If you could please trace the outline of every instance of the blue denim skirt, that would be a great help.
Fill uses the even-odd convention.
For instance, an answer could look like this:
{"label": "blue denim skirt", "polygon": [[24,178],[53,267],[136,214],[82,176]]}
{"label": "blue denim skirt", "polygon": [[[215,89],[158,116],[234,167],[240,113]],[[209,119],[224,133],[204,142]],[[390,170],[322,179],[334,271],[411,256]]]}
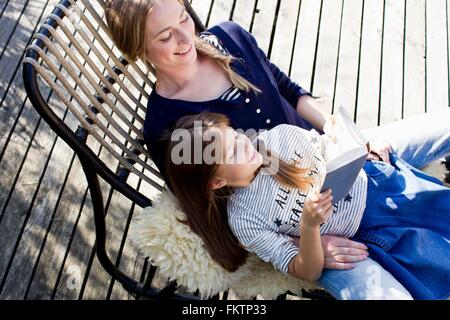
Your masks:
{"label": "blue denim skirt", "polygon": [[390,160],[392,165],[378,161],[365,161],[364,170],[368,177],[368,189],[366,207],[360,227],[353,240],[362,242],[368,246],[371,258],[375,260],[394,276],[410,293],[416,299],[445,299],[449,297],[450,291],[450,189],[446,187],[437,179],[418,170],[399,158],[395,154],[391,154]]}

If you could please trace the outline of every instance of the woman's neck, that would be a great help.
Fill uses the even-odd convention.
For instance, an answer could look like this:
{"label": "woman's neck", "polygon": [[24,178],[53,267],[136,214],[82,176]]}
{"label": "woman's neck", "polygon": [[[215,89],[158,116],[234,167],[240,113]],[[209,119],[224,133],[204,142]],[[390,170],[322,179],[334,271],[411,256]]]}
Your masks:
{"label": "woman's neck", "polygon": [[156,77],[157,79],[155,88],[159,94],[161,94],[166,97],[170,98],[174,96],[184,88],[186,88],[191,82],[196,81],[200,68],[201,63],[200,55],[194,64],[184,67],[164,70],[156,69]]}

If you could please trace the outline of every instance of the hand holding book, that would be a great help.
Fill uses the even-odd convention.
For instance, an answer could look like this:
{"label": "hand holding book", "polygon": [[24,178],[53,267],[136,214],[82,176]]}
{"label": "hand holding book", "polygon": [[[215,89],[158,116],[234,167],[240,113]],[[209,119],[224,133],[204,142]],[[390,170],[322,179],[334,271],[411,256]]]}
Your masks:
{"label": "hand holding book", "polygon": [[335,115],[333,115],[324,127],[325,137],[327,140],[326,152],[324,157],[327,163],[326,167],[327,173],[320,192],[331,189],[333,193],[333,203],[336,203],[347,196],[355,181],[367,158],[369,153],[368,142],[345,109],[342,106]]}

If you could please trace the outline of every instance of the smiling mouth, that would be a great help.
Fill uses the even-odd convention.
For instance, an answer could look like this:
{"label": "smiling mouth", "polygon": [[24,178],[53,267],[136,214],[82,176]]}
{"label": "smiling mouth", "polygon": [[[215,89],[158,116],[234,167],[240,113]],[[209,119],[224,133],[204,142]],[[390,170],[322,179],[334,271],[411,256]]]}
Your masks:
{"label": "smiling mouth", "polygon": [[190,45],[189,46],[189,47],[183,51],[176,53],[174,54],[179,55],[184,55],[188,53],[191,49],[192,48],[192,44]]}

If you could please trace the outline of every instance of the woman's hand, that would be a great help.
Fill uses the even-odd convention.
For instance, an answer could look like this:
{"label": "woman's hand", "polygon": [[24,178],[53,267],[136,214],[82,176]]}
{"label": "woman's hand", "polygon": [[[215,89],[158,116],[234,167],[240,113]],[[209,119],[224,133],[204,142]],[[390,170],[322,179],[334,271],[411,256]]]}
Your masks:
{"label": "woman's hand", "polygon": [[369,155],[367,159],[370,160],[380,160],[386,162],[390,164],[389,157],[389,153],[393,152],[392,151],[392,148],[388,142],[384,140],[377,139],[375,140],[371,140],[370,143],[370,151]]}
{"label": "woman's hand", "polygon": [[337,143],[336,142],[335,128],[337,119],[335,115],[331,115],[327,121],[326,121],[324,126],[323,129],[324,134],[328,136],[332,141],[333,143]]}
{"label": "woman's hand", "polygon": [[332,202],[332,194],[330,189],[329,189],[321,193],[317,191],[313,191],[309,193],[305,200],[301,221],[302,226],[308,228],[320,226],[322,224],[327,220],[333,211]]}
{"label": "woman's hand", "polygon": [[321,242],[325,259],[323,268],[345,270],[355,268],[355,262],[361,261],[367,259],[368,255],[368,248],[364,244],[356,242],[344,237],[325,235],[321,235]]}

